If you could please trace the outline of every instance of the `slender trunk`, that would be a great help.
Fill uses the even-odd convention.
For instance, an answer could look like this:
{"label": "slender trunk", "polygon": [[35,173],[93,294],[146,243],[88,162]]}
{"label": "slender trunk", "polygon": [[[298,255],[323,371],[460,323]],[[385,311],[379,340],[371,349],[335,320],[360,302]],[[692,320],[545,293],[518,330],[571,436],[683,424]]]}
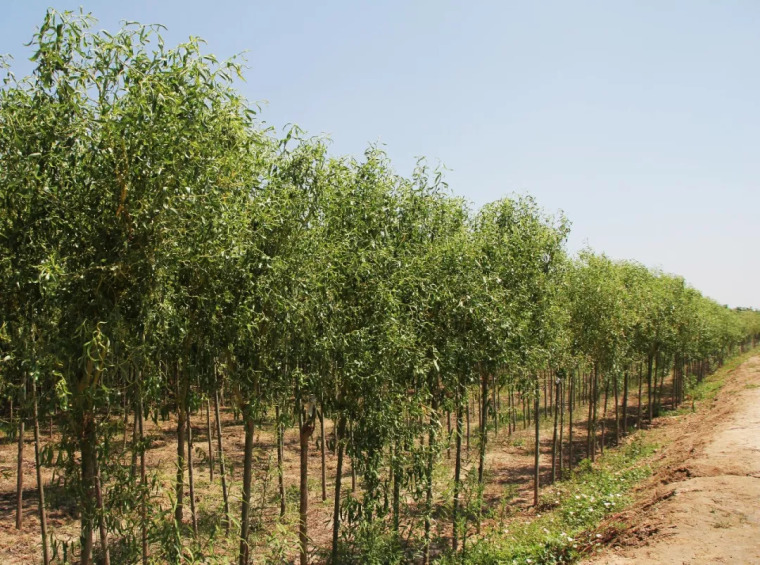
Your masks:
{"label": "slender trunk", "polygon": [[601,439],[600,443],[601,453],[603,456],[606,442],[606,426],[608,402],[609,390],[609,376],[606,380],[604,388],[604,398],[602,418],[601,427]]}
{"label": "slender trunk", "polygon": [[344,453],[344,439],[346,424],[345,416],[340,415],[337,422],[336,433],[337,462],[334,492],[335,492],[334,498],[333,521],[331,563],[338,563],[338,541],[340,526],[340,509],[341,493],[342,473]]}
{"label": "slender trunk", "polygon": [[214,398],[215,417],[217,432],[217,447],[220,469],[224,508],[224,513],[225,531],[229,534],[230,522],[230,515],[227,484],[226,477],[224,453],[223,449],[222,432],[219,405],[219,393],[217,388]]}
{"label": "slender trunk", "polygon": [[92,560],[93,541],[92,532],[93,526],[95,494],[94,490],[96,454],[95,447],[95,427],[94,416],[89,410],[85,409],[82,415],[82,435],[80,439],[81,461],[81,471],[83,492],[81,496],[83,501],[81,512],[81,531],[80,540],[81,548],[80,565],[90,565]]}
{"label": "slender trunk", "polygon": [[43,553],[43,565],[48,565],[50,561],[47,534],[47,524],[45,506],[45,501],[44,486],[41,473],[41,455],[38,407],[36,383],[32,378],[33,408],[34,441],[35,443],[35,462],[38,496],[38,506],[40,522],[40,530]]}
{"label": "slender trunk", "polygon": [[275,405],[277,446],[277,459],[278,481],[280,504],[280,517],[284,517],[286,513],[286,497],[284,483],[283,454],[283,428],[280,411],[280,405]]}
{"label": "slender trunk", "polygon": [[593,408],[594,400],[593,395],[589,394],[588,399],[588,406],[587,429],[587,458],[593,460],[592,450],[593,448],[593,437],[595,433],[593,417]]}
{"label": "slender trunk", "polygon": [[307,521],[308,515],[308,442],[314,430],[314,415],[312,414],[305,420],[300,429],[300,488],[299,523],[299,541],[300,565],[307,565],[308,561],[308,525]]}
{"label": "slender trunk", "polygon": [[479,453],[478,468],[478,508],[477,533],[480,533],[483,499],[482,495],[483,491],[484,472],[487,437],[486,426],[488,414],[487,402],[487,395],[488,379],[486,373],[481,370],[481,402],[482,400],[481,413],[482,419],[480,423]]}
{"label": "slender trunk", "polygon": [[213,441],[213,432],[211,423],[210,408],[210,399],[207,398],[206,404],[207,428],[208,451],[209,457],[209,467],[210,477],[209,482],[212,483],[214,478],[214,464]]}
{"label": "slender trunk", "polygon": [[138,400],[138,412],[140,451],[140,469],[141,499],[141,533],[142,555],[142,561],[143,565],[148,565],[147,517],[147,513],[146,490],[147,486],[146,463],[144,441],[143,416],[143,410],[142,395]]}
{"label": "slender trunk", "polygon": [[624,377],[623,403],[622,412],[622,431],[623,435],[627,435],[628,427],[628,402],[629,376],[629,370],[626,370]]}
{"label": "slender trunk", "polygon": [[250,520],[250,508],[252,473],[252,468],[254,433],[254,420],[251,411],[251,405],[246,405],[243,410],[245,433],[244,458],[243,479],[243,489],[241,505],[240,539],[239,554],[239,565],[248,565],[250,550],[248,539]]}
{"label": "slender trunk", "polygon": [[598,366],[595,366],[593,371],[592,392],[593,397],[592,404],[593,408],[592,417],[592,445],[591,458],[592,462],[595,461],[597,438],[598,408],[598,402],[600,394],[599,387],[599,375]]}
{"label": "slender trunk", "polygon": [[447,459],[451,459],[451,446],[452,434],[451,415],[451,411],[447,409]]}
{"label": "slender trunk", "polygon": [[135,409],[133,405],[133,419],[132,442],[131,464],[130,467],[130,477],[132,480],[136,476],[137,470],[138,448],[137,444],[138,442],[138,416],[136,408]]}
{"label": "slender trunk", "polygon": [[534,417],[535,423],[534,464],[534,506],[538,506],[539,487],[540,475],[540,428],[539,424],[540,396],[540,384],[537,376],[535,382]]}
{"label": "slender trunk", "polygon": [[101,545],[101,549],[103,556],[103,565],[110,565],[110,554],[104,511],[104,505],[103,501],[101,477],[99,466],[98,465],[95,478],[95,485],[96,501],[98,516],[99,530]]}
{"label": "slender trunk", "polygon": [[324,422],[324,412],[320,411],[319,417],[320,425],[321,451],[321,476],[322,498],[322,502],[326,501],[327,496],[326,495],[326,442]]}
{"label": "slender trunk", "polygon": [[187,422],[187,463],[188,471],[189,491],[192,525],[194,537],[197,537],[198,533],[196,512],[194,490],[193,452],[193,441],[191,419],[191,414],[189,409],[188,411],[186,420]]}
{"label": "slender trunk", "polygon": [[647,378],[648,400],[648,422],[650,426],[653,419],[653,410],[652,377],[652,373],[653,357],[650,353],[647,360]]}
{"label": "slender trunk", "polygon": [[620,435],[620,431],[619,408],[619,402],[618,379],[616,375],[613,385],[614,394],[615,410],[615,445],[619,445]]}
{"label": "slender trunk", "polygon": [[560,379],[556,378],[554,399],[553,408],[554,413],[553,434],[552,438],[551,481],[553,484],[556,480],[557,456],[558,429],[559,421],[559,408],[560,400],[559,402],[560,388]]}
{"label": "slender trunk", "polygon": [[559,438],[559,474],[560,480],[563,476],[564,465],[563,448],[565,402],[566,386],[567,378],[565,375],[565,378],[560,380],[559,387],[559,399],[560,405],[559,409],[560,413]]}
{"label": "slender trunk", "polygon": [[399,450],[398,442],[395,442],[393,449],[393,453],[391,463],[391,470],[393,483],[392,490],[392,520],[393,532],[398,536],[400,524],[400,485],[401,479],[400,475],[401,471],[399,467],[399,458],[398,454]]}
{"label": "slender trunk", "polygon": [[637,419],[637,429],[641,429],[642,421],[642,412],[643,372],[642,364],[643,363],[639,362],[638,381],[638,396]]}
{"label": "slender trunk", "polygon": [[[177,464],[175,483],[175,499],[176,503],[175,510],[175,522],[178,529],[180,529],[183,521],[184,497],[184,477],[185,455],[185,429],[186,425],[185,420],[186,416],[185,407],[181,404],[178,409],[178,417],[176,433],[177,439]],[[185,402],[182,399],[181,403]]]}
{"label": "slender trunk", "polygon": [[573,456],[574,458],[573,450],[574,452],[573,439],[573,409],[575,402],[575,376],[573,371],[570,376],[570,386],[568,408],[569,413],[568,416],[569,421],[568,440],[568,470],[572,472],[574,461]]}
{"label": "slender trunk", "polygon": [[433,476],[434,458],[436,439],[437,403],[434,397],[431,406],[431,411],[429,423],[428,441],[427,464],[425,475],[426,485],[425,512],[424,528],[423,565],[429,565],[430,561],[431,525],[431,518],[433,506]]}
{"label": "slender trunk", "polygon": [[498,394],[498,387],[495,374],[493,378],[492,389],[492,402],[493,410],[494,432],[494,438],[498,438],[499,430],[499,417]]}
{"label": "slender trunk", "polygon": [[123,432],[122,451],[126,452],[127,445],[128,439],[128,428],[129,414],[128,403],[127,398],[128,394],[124,394],[123,397],[122,407],[123,415]]}
{"label": "slender trunk", "polygon": [[466,408],[466,450],[469,454],[470,446],[470,401],[468,397]]}
{"label": "slender trunk", "polygon": [[463,419],[461,401],[458,397],[456,411],[456,450],[455,471],[454,482],[452,531],[453,535],[452,547],[454,552],[458,551],[459,529],[457,522],[459,518],[458,514],[459,508],[459,500],[461,481],[461,455]]}
{"label": "slender trunk", "polygon": [[22,391],[22,402],[20,402],[17,411],[19,421],[18,426],[17,473],[17,489],[16,512],[16,529],[21,529],[23,521],[23,473],[24,451],[24,429],[25,425],[24,418],[24,411],[23,409],[26,398],[26,376],[25,374]]}

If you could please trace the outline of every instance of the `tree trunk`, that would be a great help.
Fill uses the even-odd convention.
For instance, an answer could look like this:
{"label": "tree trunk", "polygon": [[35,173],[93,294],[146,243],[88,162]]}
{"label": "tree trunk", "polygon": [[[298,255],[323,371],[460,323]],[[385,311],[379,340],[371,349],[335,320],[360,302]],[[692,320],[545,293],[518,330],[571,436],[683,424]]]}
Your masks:
{"label": "tree trunk", "polygon": [[210,413],[210,399],[207,398],[206,406],[207,426],[208,454],[209,461],[210,483],[214,482],[213,481],[214,475],[214,464],[213,441],[213,437]]}
{"label": "tree trunk", "polygon": [[[593,446],[593,441],[592,437],[594,436],[595,432],[593,425],[593,408],[594,400],[593,395],[589,392],[588,399],[587,431],[587,453],[586,455],[588,459],[593,460],[592,452]],[[593,388],[593,386],[589,388]]]}
{"label": "tree trunk", "polygon": [[80,565],[90,565],[92,560],[93,541],[92,534],[93,525],[95,492],[94,488],[96,456],[95,445],[95,428],[94,415],[86,409],[82,415],[82,435],[80,439],[82,487],[83,504],[81,511],[81,531],[80,540],[81,548]]}
{"label": "tree trunk", "polygon": [[618,379],[616,375],[613,385],[614,394],[615,412],[615,445],[619,445],[620,439],[620,431],[619,408],[619,400]]}
{"label": "tree trunk", "polygon": [[308,442],[314,430],[314,415],[311,415],[305,420],[300,429],[300,494],[299,517],[299,543],[300,565],[308,565],[308,525],[307,521],[308,517]]}
{"label": "tree trunk", "polygon": [[481,407],[481,417],[479,433],[479,449],[478,472],[478,508],[477,533],[480,533],[483,499],[482,494],[483,490],[484,472],[487,437],[488,399],[488,379],[485,372],[481,370],[481,391],[480,396],[482,404]]}
{"label": "tree trunk", "polygon": [[143,405],[141,394],[138,403],[138,412],[140,451],[140,483],[142,488],[141,495],[141,531],[142,561],[143,565],[148,565],[147,517],[147,511],[146,492],[147,484],[146,465],[143,422]]}
{"label": "tree trunk", "polygon": [[284,517],[286,513],[286,496],[284,484],[283,454],[283,427],[281,419],[280,405],[275,405],[277,445],[277,457],[278,483],[280,502],[280,517]]}
{"label": "tree trunk", "polygon": [[320,428],[321,450],[321,476],[322,498],[322,502],[326,501],[326,442],[324,420],[324,413],[322,409],[319,414]]}
{"label": "tree trunk", "polygon": [[604,393],[604,398],[602,418],[601,427],[601,439],[600,443],[601,453],[603,456],[606,442],[606,423],[608,411],[609,381],[609,377],[605,380]]}
{"label": "tree trunk", "polygon": [[177,465],[175,483],[175,521],[177,529],[180,530],[182,525],[183,517],[184,485],[185,445],[185,429],[186,425],[185,421],[186,415],[184,404],[184,400],[180,400],[181,405],[178,408],[178,418],[176,431],[177,441]]}
{"label": "tree trunk", "polygon": [[398,442],[395,442],[393,448],[394,452],[392,457],[391,468],[393,484],[392,499],[392,524],[394,533],[398,536],[400,523],[400,472],[398,460],[398,450],[399,452]]}
{"label": "tree trunk", "polygon": [[629,379],[630,381],[629,375],[630,371],[626,370],[624,377],[623,403],[622,410],[622,434],[627,436],[628,426],[628,399]]}
{"label": "tree trunk", "polygon": [[647,378],[648,400],[648,422],[650,426],[652,422],[654,414],[653,411],[653,402],[652,379],[652,374],[653,356],[649,354],[647,361]]}
{"label": "tree trunk", "polygon": [[19,404],[17,411],[19,421],[18,426],[17,466],[17,489],[16,512],[16,529],[21,529],[23,522],[23,473],[24,451],[24,406],[26,398],[26,376],[25,374],[22,391],[22,400]]}
{"label": "tree trunk", "polygon": [[249,554],[250,550],[248,540],[250,520],[250,508],[252,473],[252,464],[254,433],[254,420],[251,411],[251,405],[246,405],[243,410],[245,433],[243,480],[243,488],[241,510],[240,535],[239,558],[239,565],[248,565],[249,561]]}
{"label": "tree trunk", "polygon": [[596,432],[597,424],[597,413],[599,393],[599,386],[598,379],[599,381],[598,366],[595,364],[592,380],[592,404],[593,408],[592,415],[592,427],[591,462],[595,461],[597,436]]}
{"label": "tree trunk", "polygon": [[565,374],[565,378],[560,380],[559,387],[560,418],[559,431],[559,476],[561,480],[563,476],[564,464],[563,450],[565,402],[567,376]]}
{"label": "tree trunk", "polygon": [[558,429],[559,421],[559,408],[560,383],[560,379],[556,378],[553,408],[554,413],[553,434],[552,438],[551,481],[553,484],[556,480],[557,456]]}
{"label": "tree trunk", "polygon": [[431,406],[431,410],[429,422],[428,441],[427,463],[425,475],[426,483],[425,513],[424,528],[423,561],[423,565],[429,565],[430,561],[431,527],[431,518],[433,506],[433,479],[434,457],[436,441],[437,417],[437,402],[434,396]]}
{"label": "tree trunk", "polygon": [[189,491],[191,515],[192,526],[194,536],[197,537],[198,533],[197,521],[195,504],[194,487],[193,454],[193,441],[192,436],[191,413],[188,409],[186,421],[187,421],[187,463],[188,471]]}
{"label": "tree trunk", "polygon": [[43,565],[48,565],[50,561],[47,534],[47,524],[45,506],[44,486],[41,473],[41,455],[38,407],[36,383],[32,378],[33,408],[33,417],[35,450],[35,463],[38,494],[38,505],[40,521],[40,529],[43,553]]}
{"label": "tree trunk", "polygon": [[570,376],[570,385],[568,405],[568,423],[569,427],[568,432],[568,470],[572,471],[574,461],[573,430],[573,409],[575,402],[575,375],[573,370]]}
{"label": "tree trunk", "polygon": [[540,426],[539,422],[540,398],[540,384],[537,376],[536,375],[535,384],[534,414],[535,426],[535,437],[534,470],[534,506],[538,506],[540,474]]}
{"label": "tree trunk", "polygon": [[459,528],[457,523],[458,519],[460,487],[461,487],[461,458],[462,436],[463,419],[461,401],[458,393],[456,412],[456,446],[455,450],[456,452],[453,501],[452,530],[453,535],[452,548],[455,553],[458,550]]}
{"label": "tree trunk", "polygon": [[337,563],[338,559],[338,539],[340,527],[340,506],[341,494],[342,472],[344,452],[344,439],[346,424],[345,416],[340,415],[337,422],[336,434],[337,462],[334,494],[333,524],[332,541],[332,563]]}
{"label": "tree trunk", "polygon": [[95,485],[96,501],[98,516],[99,530],[101,545],[101,549],[103,556],[103,565],[110,565],[110,553],[104,511],[104,505],[103,501],[101,477],[99,466],[98,466],[95,479]]}
{"label": "tree trunk", "polygon": [[230,515],[227,484],[222,436],[222,431],[219,406],[219,397],[218,386],[214,397],[215,403],[214,403],[217,434],[217,444],[223,497],[225,520],[225,531],[229,534],[230,522]]}

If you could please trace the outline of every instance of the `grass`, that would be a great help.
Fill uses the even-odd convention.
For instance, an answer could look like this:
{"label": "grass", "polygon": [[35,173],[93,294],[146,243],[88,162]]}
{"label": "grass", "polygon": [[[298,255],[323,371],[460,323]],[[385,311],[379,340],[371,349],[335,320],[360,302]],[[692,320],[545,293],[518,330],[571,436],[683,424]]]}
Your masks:
{"label": "grass", "polygon": [[[439,563],[447,565],[457,563],[491,565],[504,563],[527,564],[571,563],[581,558],[602,537],[595,530],[606,516],[625,507],[630,501],[630,493],[635,486],[651,474],[651,469],[645,463],[646,458],[658,447],[648,440],[646,431],[638,431],[626,446],[608,451],[593,464],[587,460],[582,461],[568,481],[560,482],[544,491],[537,514],[531,519],[518,519],[507,522],[497,520],[480,538],[470,543],[463,560],[462,555],[445,555]],[[709,401],[714,399],[734,370],[758,352],[756,348],[730,359],[719,369],[692,388],[689,395],[693,401]],[[693,406],[677,410],[675,414],[692,410]],[[718,528],[727,527],[719,519],[714,526]],[[750,383],[746,388],[760,388]]]}
{"label": "grass", "polygon": [[448,555],[441,560],[441,564],[466,563],[484,565],[504,563],[566,563],[574,561],[581,555],[582,548],[598,539],[593,529],[610,513],[621,509],[630,502],[629,491],[652,472],[642,461],[657,447],[646,442],[644,433],[638,432],[629,444],[616,450],[610,450],[593,464],[587,460],[582,461],[569,479],[545,490],[536,515],[530,520],[517,519],[505,524],[498,521],[467,547],[464,562],[460,556]]}
{"label": "grass", "polygon": [[723,366],[707,377],[693,388],[690,393],[693,399],[698,401],[707,400],[712,400],[724,385],[728,376],[742,364],[758,352],[758,348],[753,348],[744,353],[740,354],[729,359]]}

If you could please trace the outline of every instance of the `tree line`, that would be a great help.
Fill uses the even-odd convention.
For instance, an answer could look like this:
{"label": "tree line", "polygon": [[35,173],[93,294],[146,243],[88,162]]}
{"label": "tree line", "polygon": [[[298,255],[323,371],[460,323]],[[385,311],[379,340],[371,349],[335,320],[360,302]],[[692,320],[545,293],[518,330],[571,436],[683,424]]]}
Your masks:
{"label": "tree line", "polygon": [[[587,251],[571,257],[564,246],[570,223],[561,215],[547,215],[530,196],[502,199],[475,210],[450,193],[441,172],[421,161],[408,179],[395,173],[383,151],[371,146],[360,158],[330,156],[326,142],[292,128],[282,138],[266,127],[234,87],[241,65],[206,54],[198,38],[169,49],[155,26],[128,24],[116,33],[93,32],[91,17],[49,11],[32,40],[34,71],[18,80],[6,60],[0,98],[0,387],[5,425],[18,440],[18,528],[21,524],[25,425],[33,427],[43,558],[46,564],[62,551],[46,523],[42,469],[53,469],[76,504],[82,532],[73,551],[81,563],[108,562],[115,540],[133,562],[190,560],[188,547],[199,551],[191,419],[205,412],[210,476],[221,484],[223,495],[215,521],[238,541],[237,562],[249,564],[255,432],[263,426],[275,431],[280,514],[288,512],[282,471],[284,431],[295,427],[299,435],[300,474],[297,529],[301,564],[308,562],[309,444],[318,429],[322,454],[322,500],[326,500],[325,449],[336,453],[330,562],[350,561],[363,539],[396,537],[412,503],[417,510],[420,561],[430,562],[437,468],[446,449],[454,449],[453,490],[448,494],[451,551],[462,551],[468,533],[480,527],[488,435],[531,422],[535,425],[535,496],[538,501],[540,417],[554,419],[551,472],[559,478],[582,456],[591,458],[634,426],[645,426],[665,407],[685,402],[690,387],[737,350],[753,346],[760,335],[760,312],[724,308],[675,276]],[[168,419],[176,424],[176,476],[168,493],[147,463],[144,422]],[[219,408],[234,411],[244,429],[242,480],[233,484],[226,469]],[[475,503],[464,501],[463,441],[469,448],[471,419],[477,454]],[[573,408],[587,410],[586,449],[573,442]],[[39,427],[49,421],[61,431],[60,440],[42,445]],[[359,489],[342,484],[348,461]],[[614,412],[614,431],[604,428]]]}

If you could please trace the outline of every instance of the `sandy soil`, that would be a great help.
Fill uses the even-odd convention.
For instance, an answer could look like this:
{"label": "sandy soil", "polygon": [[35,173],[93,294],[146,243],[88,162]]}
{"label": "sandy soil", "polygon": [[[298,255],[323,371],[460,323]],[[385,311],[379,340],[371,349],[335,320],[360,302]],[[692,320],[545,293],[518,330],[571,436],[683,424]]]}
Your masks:
{"label": "sandy soil", "polygon": [[683,417],[672,417],[672,425],[664,426],[659,432],[667,445],[658,456],[661,464],[651,481],[641,487],[641,492],[650,494],[641,497],[637,505],[610,520],[610,524],[623,522],[625,527],[611,526],[610,545],[587,563],[596,565],[651,564],[712,564],[717,563],[760,564],[760,355],[749,359],[728,377],[725,385],[708,409]]}

